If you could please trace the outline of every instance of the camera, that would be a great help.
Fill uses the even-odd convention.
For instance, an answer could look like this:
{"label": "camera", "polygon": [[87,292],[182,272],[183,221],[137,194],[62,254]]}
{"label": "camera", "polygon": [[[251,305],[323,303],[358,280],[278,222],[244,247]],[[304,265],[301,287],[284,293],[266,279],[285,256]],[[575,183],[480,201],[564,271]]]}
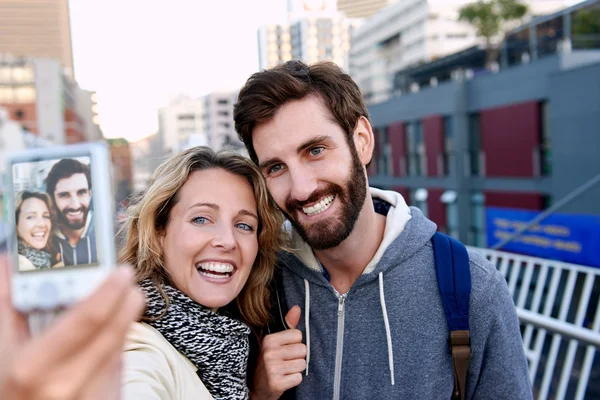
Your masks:
{"label": "camera", "polygon": [[34,149],[7,154],[5,193],[8,232],[7,237],[8,252],[11,259],[12,301],[17,310],[26,313],[64,308],[90,294],[115,266],[116,260],[114,238],[114,200],[112,194],[111,165],[108,147],[102,143],[86,143],[46,148]]}

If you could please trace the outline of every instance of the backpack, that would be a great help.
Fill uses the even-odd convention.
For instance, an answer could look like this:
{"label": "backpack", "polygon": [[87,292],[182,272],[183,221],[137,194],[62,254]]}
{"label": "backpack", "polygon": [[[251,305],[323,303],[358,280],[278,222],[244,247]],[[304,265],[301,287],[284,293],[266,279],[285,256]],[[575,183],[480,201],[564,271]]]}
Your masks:
{"label": "backpack", "polygon": [[[454,388],[452,400],[465,400],[466,379],[471,352],[470,347],[469,322],[469,307],[471,288],[470,263],[466,247],[458,241],[440,232],[436,232],[432,238],[437,280],[443,306],[450,333],[449,344],[452,357],[454,376]],[[288,329],[284,319],[288,309],[283,290],[283,281],[279,264],[276,268],[271,290],[271,320],[266,333],[273,333]],[[280,399],[294,399],[295,387],[286,392]]]}

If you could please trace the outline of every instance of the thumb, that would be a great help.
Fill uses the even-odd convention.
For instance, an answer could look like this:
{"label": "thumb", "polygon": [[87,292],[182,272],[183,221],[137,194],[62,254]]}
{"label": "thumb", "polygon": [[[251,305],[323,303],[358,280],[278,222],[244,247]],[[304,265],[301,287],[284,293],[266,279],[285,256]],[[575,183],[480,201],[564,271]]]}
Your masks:
{"label": "thumb", "polygon": [[289,329],[295,329],[300,319],[301,314],[301,310],[299,306],[298,305],[294,305],[288,312],[286,315],[285,319],[286,323],[287,324]]}

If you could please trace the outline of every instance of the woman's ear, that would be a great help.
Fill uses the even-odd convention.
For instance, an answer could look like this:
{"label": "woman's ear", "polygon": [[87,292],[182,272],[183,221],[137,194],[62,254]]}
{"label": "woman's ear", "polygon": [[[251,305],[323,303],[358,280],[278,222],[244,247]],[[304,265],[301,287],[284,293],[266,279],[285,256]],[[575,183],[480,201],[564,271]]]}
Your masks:
{"label": "woman's ear", "polygon": [[374,136],[372,128],[367,118],[361,116],[358,121],[354,130],[353,137],[356,151],[362,164],[366,166],[371,161],[374,148]]}

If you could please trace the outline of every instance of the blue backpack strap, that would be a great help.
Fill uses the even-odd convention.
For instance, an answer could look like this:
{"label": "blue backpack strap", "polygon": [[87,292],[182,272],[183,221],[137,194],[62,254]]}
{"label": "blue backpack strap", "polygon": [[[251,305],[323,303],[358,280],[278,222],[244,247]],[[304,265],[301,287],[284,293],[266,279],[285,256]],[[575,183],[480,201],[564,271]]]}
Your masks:
{"label": "blue backpack strap", "polygon": [[432,239],[437,279],[444,310],[450,333],[450,345],[453,363],[455,385],[452,399],[465,399],[466,378],[470,356],[469,315],[469,308],[471,289],[470,263],[466,247],[458,241],[437,231]]}

